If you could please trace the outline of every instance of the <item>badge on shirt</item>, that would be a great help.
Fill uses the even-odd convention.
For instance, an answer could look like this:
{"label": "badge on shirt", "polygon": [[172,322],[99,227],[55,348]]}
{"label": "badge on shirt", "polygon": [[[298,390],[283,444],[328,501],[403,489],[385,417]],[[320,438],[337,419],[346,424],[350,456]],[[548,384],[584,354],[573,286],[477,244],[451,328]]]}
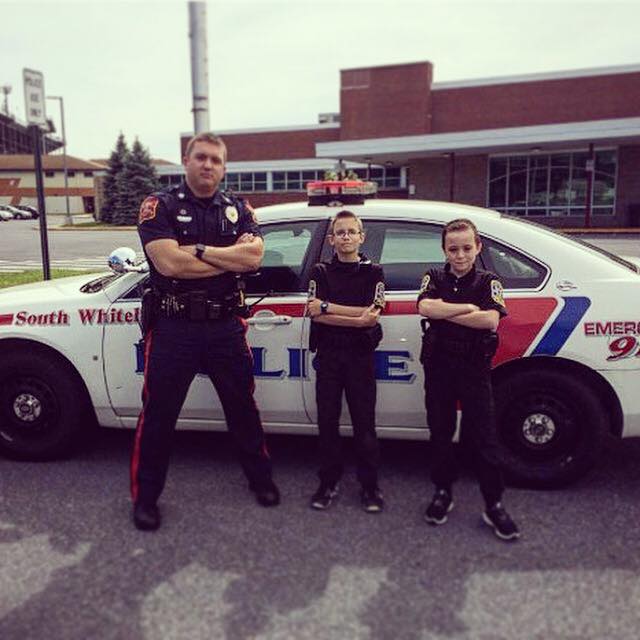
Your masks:
{"label": "badge on shirt", "polygon": [[316,299],[317,295],[317,284],[315,280],[310,280],[309,283],[308,296],[307,298],[309,302],[310,302]]}
{"label": "badge on shirt", "polygon": [[139,224],[151,219],[155,218],[156,214],[157,207],[159,202],[158,198],[154,196],[148,196],[142,203],[140,208],[138,222]]}
{"label": "badge on shirt", "polygon": [[225,212],[226,219],[233,224],[236,224],[238,220],[238,210],[233,206],[229,206],[231,207],[226,207]]}
{"label": "badge on shirt", "polygon": [[373,305],[380,309],[384,309],[386,304],[385,299],[385,286],[383,282],[378,282],[376,285]]}
{"label": "badge on shirt", "polygon": [[494,302],[498,304],[503,307],[505,307],[505,304],[503,294],[503,287],[500,281],[493,279],[490,284],[491,288],[491,296]]}
{"label": "badge on shirt", "polygon": [[431,275],[427,274],[423,277],[421,284],[420,290],[420,294],[426,293],[430,282],[430,276]]}

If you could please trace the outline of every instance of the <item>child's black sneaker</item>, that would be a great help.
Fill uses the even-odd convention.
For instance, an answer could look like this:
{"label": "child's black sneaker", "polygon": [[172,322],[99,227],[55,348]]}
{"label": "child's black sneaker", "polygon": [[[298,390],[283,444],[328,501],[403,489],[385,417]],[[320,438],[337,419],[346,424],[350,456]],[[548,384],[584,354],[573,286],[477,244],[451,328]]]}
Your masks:
{"label": "child's black sneaker", "polygon": [[434,525],[441,525],[446,523],[448,514],[452,510],[454,505],[451,494],[447,491],[443,489],[437,489],[433,498],[426,510],[424,516],[427,523]]}

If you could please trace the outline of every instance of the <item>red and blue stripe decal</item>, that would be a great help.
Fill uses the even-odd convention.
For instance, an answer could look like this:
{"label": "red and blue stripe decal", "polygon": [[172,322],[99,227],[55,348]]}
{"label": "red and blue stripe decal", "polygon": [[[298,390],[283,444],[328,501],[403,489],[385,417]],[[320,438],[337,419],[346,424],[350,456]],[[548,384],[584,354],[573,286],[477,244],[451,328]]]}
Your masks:
{"label": "red and blue stripe decal", "polygon": [[564,345],[591,305],[590,299],[586,297],[563,297],[564,305],[557,317],[536,346],[531,355],[556,355]]}

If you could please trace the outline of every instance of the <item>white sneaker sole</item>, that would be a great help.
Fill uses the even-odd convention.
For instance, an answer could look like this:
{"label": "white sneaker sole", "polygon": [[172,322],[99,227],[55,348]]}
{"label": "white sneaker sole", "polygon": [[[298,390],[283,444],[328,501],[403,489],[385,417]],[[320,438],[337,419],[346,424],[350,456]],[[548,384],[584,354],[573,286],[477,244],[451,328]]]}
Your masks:
{"label": "white sneaker sole", "polygon": [[501,539],[507,541],[513,540],[517,540],[520,536],[520,532],[518,531],[510,535],[506,535],[500,532],[495,525],[487,515],[485,511],[482,514],[483,521],[492,528],[496,536]]}
{"label": "white sneaker sole", "polygon": [[338,495],[338,491],[335,491],[330,494],[330,500],[328,504],[324,504],[319,502],[311,502],[311,508],[318,510],[325,510],[329,509]]}
{"label": "white sneaker sole", "polygon": [[[433,518],[425,514],[424,518],[427,523],[434,525],[441,525],[446,523],[448,518],[446,514],[440,519]],[[454,507],[454,503],[452,500],[447,510],[447,514],[451,512]]]}

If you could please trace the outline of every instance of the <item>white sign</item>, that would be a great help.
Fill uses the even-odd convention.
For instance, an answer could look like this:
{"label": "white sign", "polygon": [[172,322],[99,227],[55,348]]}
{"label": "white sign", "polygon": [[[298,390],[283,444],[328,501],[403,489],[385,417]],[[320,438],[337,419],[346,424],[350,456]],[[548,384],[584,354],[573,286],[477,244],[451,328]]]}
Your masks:
{"label": "white sign", "polygon": [[44,77],[41,72],[24,68],[23,73],[26,115],[26,119],[29,124],[43,125],[47,124],[46,118],[45,103]]}

